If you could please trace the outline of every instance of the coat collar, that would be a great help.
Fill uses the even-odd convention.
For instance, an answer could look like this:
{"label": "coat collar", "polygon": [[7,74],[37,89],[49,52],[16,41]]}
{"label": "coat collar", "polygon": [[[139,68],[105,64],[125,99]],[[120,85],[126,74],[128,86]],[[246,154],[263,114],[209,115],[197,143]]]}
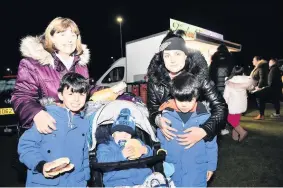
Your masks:
{"label": "coat collar", "polygon": [[260,61],[254,68],[250,74],[250,76],[254,76],[253,75],[257,69],[261,68],[267,64],[267,61],[265,60],[260,60]]}
{"label": "coat collar", "polygon": [[278,66],[279,65],[275,64],[270,67],[268,68],[270,69],[278,67]]}
{"label": "coat collar", "polygon": [[[61,72],[65,70],[66,69],[63,63],[55,53],[54,53],[52,54],[51,54],[54,60],[54,68],[57,70],[55,71]],[[73,62],[73,64],[70,70],[72,70],[72,68],[73,68],[78,64],[80,60],[80,56],[75,56]]]}
{"label": "coat collar", "polygon": [[265,60],[260,60],[256,67],[257,68],[262,68],[260,67],[265,66],[266,63],[267,65],[267,61]]}

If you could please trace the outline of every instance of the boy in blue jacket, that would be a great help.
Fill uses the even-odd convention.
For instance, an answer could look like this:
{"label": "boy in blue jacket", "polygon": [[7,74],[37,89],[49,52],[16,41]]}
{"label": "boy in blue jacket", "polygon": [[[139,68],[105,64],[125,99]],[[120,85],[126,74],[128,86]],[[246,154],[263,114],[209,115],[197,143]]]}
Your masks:
{"label": "boy in blue jacket", "polygon": [[[134,146],[127,146],[126,142],[130,140],[135,134],[135,122],[128,107],[121,110],[121,111],[116,121],[112,124],[110,135],[105,135],[106,139],[101,139],[104,141],[99,141],[99,138],[97,138],[98,145],[97,152],[97,161],[100,163],[115,162],[131,160],[136,156]],[[141,185],[145,187],[153,187],[152,180],[156,180],[160,186],[160,184],[165,184],[165,180],[163,176],[159,173],[152,173],[152,170],[145,165],[135,168],[131,168],[123,170],[116,170],[103,173],[103,182],[106,187],[127,186],[132,186]],[[140,148],[140,153],[142,158],[152,156],[153,152],[151,148],[138,139],[142,146]],[[103,129],[98,129],[96,135],[101,138],[104,131],[98,132]],[[103,125],[99,126],[103,128]]]}
{"label": "boy in blue jacket", "polygon": [[[217,166],[218,147],[216,142],[216,138],[209,142],[200,141],[187,150],[182,142],[184,138],[174,138],[171,140],[167,140],[162,133],[160,128],[157,131],[157,135],[161,143],[161,148],[167,150],[167,154],[165,162],[167,167],[171,165],[175,171],[171,177],[176,187],[207,187],[207,182],[211,177]],[[162,105],[159,110],[162,111],[162,116],[168,119],[171,123],[171,127],[178,131],[173,133],[179,136],[181,135],[188,134],[186,129],[194,127],[198,127],[205,122],[210,116],[210,115],[203,103],[197,101],[200,94],[198,78],[189,73],[184,73],[175,77],[172,81],[172,95],[174,99],[169,100]]]}
{"label": "boy in blue jacket", "polygon": [[[89,88],[89,83],[84,77],[79,74],[71,72],[63,76],[58,91],[58,96],[62,103],[61,105],[50,105],[46,106],[46,110],[56,121],[56,129],[50,134],[42,134],[38,132],[35,125],[34,125],[21,136],[18,146],[18,152],[20,156],[20,161],[26,165],[28,169],[28,173],[26,183],[26,187],[45,187],[43,186],[72,187],[86,187],[90,176],[88,147],[86,137],[89,127],[89,121],[85,120],[81,111],[85,104]],[[64,157],[68,158],[74,166],[71,170],[55,175],[48,170],[53,165],[55,160]]]}

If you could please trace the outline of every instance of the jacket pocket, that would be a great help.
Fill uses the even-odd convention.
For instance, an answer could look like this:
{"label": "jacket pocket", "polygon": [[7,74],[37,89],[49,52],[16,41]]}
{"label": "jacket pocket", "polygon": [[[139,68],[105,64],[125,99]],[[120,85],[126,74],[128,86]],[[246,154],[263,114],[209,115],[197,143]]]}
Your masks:
{"label": "jacket pocket", "polygon": [[190,186],[197,187],[206,187],[206,175],[208,167],[208,159],[206,155],[198,155],[197,157],[196,155],[195,162],[196,164],[194,174],[191,180],[192,180],[192,185]]}
{"label": "jacket pocket", "polygon": [[86,187],[87,183],[86,179],[85,181],[85,176],[83,171],[81,171],[73,175],[72,174],[68,177],[68,181],[66,187]]}
{"label": "jacket pocket", "polygon": [[54,186],[59,184],[59,178],[45,178],[42,173],[37,173],[39,174],[33,174],[31,182],[34,184],[38,185],[39,188],[40,186],[41,185]]}
{"label": "jacket pocket", "polygon": [[81,172],[79,172],[78,175],[77,173],[75,178],[76,182],[80,182],[85,181],[85,176],[83,171]]}
{"label": "jacket pocket", "polygon": [[198,155],[200,156],[196,156],[195,161],[196,165],[195,167],[196,173],[200,173],[201,172],[206,174],[206,172],[208,168],[208,159],[206,155]]}
{"label": "jacket pocket", "polygon": [[195,160],[196,164],[201,164],[209,162],[208,161],[208,159],[206,155],[199,155],[197,156],[196,156]]}

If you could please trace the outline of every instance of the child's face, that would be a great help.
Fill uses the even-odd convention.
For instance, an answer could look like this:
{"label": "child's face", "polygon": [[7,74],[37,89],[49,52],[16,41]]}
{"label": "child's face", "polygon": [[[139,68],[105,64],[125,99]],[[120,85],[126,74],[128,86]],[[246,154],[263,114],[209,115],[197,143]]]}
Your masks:
{"label": "child's face", "polygon": [[82,93],[72,92],[72,88],[71,87],[67,89],[66,86],[61,94],[61,92],[58,93],[59,99],[63,102],[63,106],[67,108],[73,112],[75,113],[81,110],[82,108],[85,104],[87,95],[85,94],[87,93]]}
{"label": "child's face", "polygon": [[127,140],[131,139],[132,136],[130,136],[132,135],[126,132],[123,132],[117,131],[115,132],[114,132],[112,136],[113,136],[115,142],[118,143],[118,141],[123,140]]}
{"label": "child's face", "polygon": [[181,101],[183,102],[176,100],[178,99],[175,99],[176,105],[181,112],[186,113],[192,110],[194,107],[196,103],[196,98],[194,98],[190,101]]}

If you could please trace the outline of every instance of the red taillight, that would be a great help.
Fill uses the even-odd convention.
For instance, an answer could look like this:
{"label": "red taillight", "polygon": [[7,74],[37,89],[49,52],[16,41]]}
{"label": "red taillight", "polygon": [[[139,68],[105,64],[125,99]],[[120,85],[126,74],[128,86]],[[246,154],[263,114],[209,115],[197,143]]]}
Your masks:
{"label": "red taillight", "polygon": [[16,78],[18,76],[16,75],[10,75],[6,76],[3,76],[3,78]]}

